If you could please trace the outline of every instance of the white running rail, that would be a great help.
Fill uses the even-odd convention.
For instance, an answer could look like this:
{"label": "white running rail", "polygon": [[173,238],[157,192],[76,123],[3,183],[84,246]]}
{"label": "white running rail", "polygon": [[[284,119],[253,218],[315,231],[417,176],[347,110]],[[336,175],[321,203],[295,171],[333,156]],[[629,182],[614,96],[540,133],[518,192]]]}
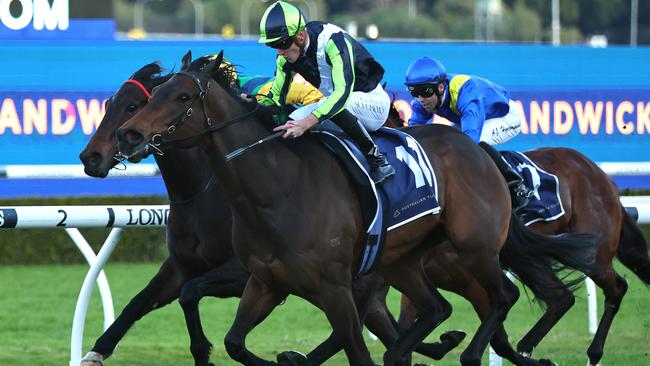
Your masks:
{"label": "white running rail", "polygon": [[[71,333],[70,366],[79,366],[82,355],[83,345],[83,334],[88,306],[94,283],[98,285],[104,313],[104,331],[114,322],[114,311],[112,297],[107,279],[103,269],[118,241],[123,227],[163,227],[167,225],[169,209],[168,205],[150,205],[148,206],[28,206],[0,207],[0,229],[21,228],[64,228],[90,266],[82,285],[76,304]],[[82,227],[113,227],[97,255],[77,228]]]}

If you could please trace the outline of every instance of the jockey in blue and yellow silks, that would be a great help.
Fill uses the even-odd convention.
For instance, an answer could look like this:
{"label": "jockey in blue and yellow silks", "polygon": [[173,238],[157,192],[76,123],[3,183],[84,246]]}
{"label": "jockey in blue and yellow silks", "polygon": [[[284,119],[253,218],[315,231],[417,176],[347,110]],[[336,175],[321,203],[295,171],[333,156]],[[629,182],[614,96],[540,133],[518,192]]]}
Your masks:
{"label": "jockey in blue and yellow silks", "polygon": [[406,73],[405,84],[415,99],[411,104],[413,111],[409,125],[431,123],[434,114],[440,115],[451,122],[485,150],[494,161],[508,183],[513,201],[513,208],[516,212],[527,204],[531,191],[524,185],[522,177],[504,161],[500,154],[492,146],[508,141],[519,133],[524,116],[520,107],[512,101],[506,89],[488,80],[476,76],[447,74],[445,68],[439,61],[429,57],[422,57],[410,65]]}

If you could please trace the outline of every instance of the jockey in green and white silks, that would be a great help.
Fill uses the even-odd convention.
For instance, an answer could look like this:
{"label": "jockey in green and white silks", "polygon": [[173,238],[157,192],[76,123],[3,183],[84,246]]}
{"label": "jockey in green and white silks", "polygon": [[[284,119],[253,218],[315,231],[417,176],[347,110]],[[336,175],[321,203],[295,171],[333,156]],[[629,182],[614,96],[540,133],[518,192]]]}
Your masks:
{"label": "jockey in green and white silks", "polygon": [[384,73],[384,69],[363,46],[340,28],[332,24],[318,21],[306,22],[302,12],[295,6],[285,2],[279,1],[270,6],[264,14],[260,23],[260,42],[277,50],[276,73],[269,95],[269,99],[259,102],[266,105],[276,104],[283,105],[294,75],[298,74],[321,91],[325,97],[315,104],[299,108],[290,115],[290,120],[275,129],[285,131],[285,139],[298,137],[315,124],[329,119],[336,124],[356,142],[367,158],[371,169],[370,174],[377,185],[395,173],[369,136],[367,131],[373,131],[384,125],[390,108],[390,99],[380,83]]}
{"label": "jockey in green and white silks", "polygon": [[412,63],[406,72],[405,83],[411,94],[416,99],[412,102],[413,114],[409,121],[410,125],[430,123],[434,113],[446,118],[482,147],[494,161],[508,183],[513,201],[513,207],[516,212],[525,207],[532,192],[526,187],[520,174],[507,164],[498,152],[492,146],[508,141],[520,132],[524,114],[520,107],[512,101],[506,89],[486,79],[474,76],[462,75],[449,75],[440,61],[429,57],[421,57]]}

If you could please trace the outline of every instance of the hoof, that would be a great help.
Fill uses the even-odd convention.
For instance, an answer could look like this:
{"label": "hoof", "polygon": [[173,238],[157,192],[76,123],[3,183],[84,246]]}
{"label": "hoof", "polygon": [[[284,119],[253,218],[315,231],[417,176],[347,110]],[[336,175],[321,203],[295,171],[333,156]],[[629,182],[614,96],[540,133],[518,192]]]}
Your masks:
{"label": "hoof", "polygon": [[463,341],[466,336],[466,333],[462,331],[458,330],[451,330],[453,331],[448,331],[440,335],[440,341],[443,342],[448,342],[454,345],[454,347],[458,345]]}
{"label": "hoof", "polygon": [[80,366],[103,366],[103,361],[104,359],[102,355],[96,352],[91,351],[87,353],[87,354],[80,362]]}
{"label": "hoof", "polygon": [[276,357],[278,365],[285,366],[295,366],[306,365],[308,360],[305,355],[297,351],[287,351],[277,355]]}
{"label": "hoof", "polygon": [[540,359],[539,362],[542,366],[558,366],[558,364],[548,359]]}

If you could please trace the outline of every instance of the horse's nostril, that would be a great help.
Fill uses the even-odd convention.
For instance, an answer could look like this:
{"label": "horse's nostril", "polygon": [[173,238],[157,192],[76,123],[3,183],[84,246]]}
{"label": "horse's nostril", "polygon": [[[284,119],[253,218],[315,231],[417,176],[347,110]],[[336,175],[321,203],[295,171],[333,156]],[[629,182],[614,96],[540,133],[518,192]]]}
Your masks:
{"label": "horse's nostril", "polygon": [[102,156],[98,153],[93,153],[88,160],[89,164],[95,166],[100,164],[102,160]]}
{"label": "horse's nostril", "polygon": [[130,145],[134,145],[138,144],[143,141],[143,136],[138,132],[132,129],[118,129],[117,133],[118,139],[124,141]]}
{"label": "horse's nostril", "polygon": [[142,135],[132,130],[128,130],[127,132],[126,130],[126,137],[128,141],[133,142],[140,142],[142,139]]}
{"label": "horse's nostril", "polygon": [[80,159],[82,163],[86,166],[96,166],[100,164],[102,160],[102,156],[100,153],[96,152],[85,152],[80,155]]}

